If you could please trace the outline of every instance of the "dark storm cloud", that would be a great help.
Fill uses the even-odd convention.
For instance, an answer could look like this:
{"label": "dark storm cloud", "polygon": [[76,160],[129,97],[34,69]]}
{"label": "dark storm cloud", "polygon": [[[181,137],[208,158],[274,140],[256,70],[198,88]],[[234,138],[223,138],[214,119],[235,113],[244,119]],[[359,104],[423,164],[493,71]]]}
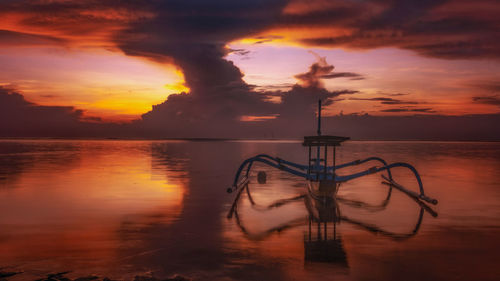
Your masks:
{"label": "dark storm cloud", "polygon": [[[467,1],[463,0],[371,0],[359,1],[333,0],[329,1],[317,0],[258,0],[240,1],[218,0],[211,1],[193,0],[148,1],[118,0],[88,1],[3,1],[0,5],[0,11],[23,14],[22,24],[26,26],[45,27],[68,35],[98,33],[104,30],[117,31],[115,41],[130,54],[175,56],[175,49],[181,50],[191,43],[222,46],[232,40],[255,35],[256,44],[284,38],[281,34],[258,35],[263,31],[275,28],[293,31],[295,27],[304,30],[319,28],[325,32],[308,32],[296,39],[308,45],[357,48],[367,49],[388,46],[412,50],[426,56],[450,59],[498,58],[500,46],[499,21],[500,6],[496,0]],[[294,13],[287,12],[288,7],[299,5]]]}
{"label": "dark storm cloud", "polygon": [[[455,1],[411,0],[393,1],[377,0],[375,1],[339,1],[325,2],[325,8],[316,10],[309,13],[297,15],[290,15],[280,24],[284,27],[290,25],[303,27],[326,26],[350,30],[349,34],[334,36],[329,34],[300,38],[301,42],[308,45],[321,46],[343,46],[367,49],[388,46],[398,47],[415,51],[421,55],[449,59],[499,58],[500,54],[500,36],[498,27],[500,23],[500,19],[496,16],[500,11],[500,7],[497,2],[485,0],[481,1]],[[332,3],[340,3],[332,6]]]}
{"label": "dark storm cloud", "polygon": [[245,84],[242,80],[242,74],[238,68],[223,58],[231,50],[225,49],[226,43],[249,34],[256,33],[262,30],[278,18],[285,3],[281,0],[269,1],[260,0],[242,1],[216,0],[218,1],[153,1],[145,5],[157,15],[152,18],[137,22],[116,36],[115,40],[119,47],[128,54],[149,57],[154,59],[158,56],[168,57],[183,70],[187,84],[195,95],[203,92],[208,95],[227,86],[246,88]]}
{"label": "dark storm cloud", "polygon": [[[206,92],[201,94],[185,93],[170,95],[164,103],[154,106],[152,110],[142,116],[142,120],[137,122],[137,125],[143,127],[146,133],[152,136],[181,135],[190,137],[203,136],[209,136],[213,137],[220,136],[248,135],[249,132],[273,131],[272,127],[282,128],[287,126],[294,121],[298,127],[304,127],[308,124],[314,123],[315,113],[317,109],[317,101],[322,98],[324,106],[332,105],[333,98],[343,95],[351,95],[358,92],[354,90],[329,91],[314,83],[310,83],[306,85],[296,84],[286,91],[268,91],[256,92],[247,88],[236,87],[223,94],[219,95],[212,93],[205,96]],[[243,116],[263,117],[274,116],[278,122],[265,124],[259,129],[240,121]],[[268,100],[273,97],[280,98],[280,103],[275,103]],[[244,105],[242,103],[243,99],[247,99]],[[310,78],[314,81],[318,78]]]}
{"label": "dark storm cloud", "polygon": [[[356,92],[351,90],[332,92],[323,88],[320,80],[322,75],[331,74],[334,67],[326,62],[325,58],[318,57],[318,61],[311,66],[308,72],[296,76],[301,85],[295,85],[288,91],[260,92],[254,91],[255,87],[244,82],[242,72],[232,63],[224,58],[231,50],[224,46],[232,40],[259,32],[278,20],[286,3],[282,1],[260,1],[177,1],[155,2],[153,6],[157,16],[132,25],[117,37],[116,41],[127,54],[148,57],[152,59],[167,58],[182,69],[190,92],[170,95],[166,101],[154,107],[152,111],[144,114],[138,124],[151,134],[190,135],[219,135],[240,132],[247,126],[240,121],[243,116],[262,117],[275,116],[279,119],[287,117],[297,119],[304,117],[314,118],[315,106],[318,99],[323,98],[328,105],[330,98],[343,94]],[[269,102],[270,97],[280,97],[281,103]],[[260,38],[264,40],[273,40],[277,38],[271,37]]]}
{"label": "dark storm cloud", "polygon": [[[21,30],[31,33],[38,33],[30,36],[50,37],[45,39],[65,41],[63,42],[83,45],[88,44],[98,45],[105,48],[110,48],[114,47],[109,41],[109,36],[124,28],[128,24],[133,21],[138,21],[153,16],[148,7],[148,3],[137,0],[102,0],[62,1],[39,1],[22,0],[18,1],[0,1],[0,18],[15,18],[14,31]],[[12,26],[7,23],[7,27]],[[22,45],[22,40],[18,42]]]}
{"label": "dark storm cloud", "polygon": [[163,103],[155,107],[156,111],[144,115],[144,121],[149,124],[158,123],[159,127],[166,119],[158,116],[160,111],[172,121],[185,119],[188,124],[197,122],[201,125],[208,120],[226,122],[230,122],[244,115],[260,115],[273,114],[275,105],[267,102],[265,96],[253,92],[253,88],[242,80],[243,74],[234,64],[224,58],[231,50],[225,48],[226,43],[249,33],[260,31],[279,16],[285,1],[236,1],[221,0],[217,1],[151,1],[147,7],[157,15],[152,18],[137,22],[116,36],[115,41],[126,54],[146,57],[157,60],[168,59],[182,69],[186,83],[190,90],[189,94],[172,95]]}

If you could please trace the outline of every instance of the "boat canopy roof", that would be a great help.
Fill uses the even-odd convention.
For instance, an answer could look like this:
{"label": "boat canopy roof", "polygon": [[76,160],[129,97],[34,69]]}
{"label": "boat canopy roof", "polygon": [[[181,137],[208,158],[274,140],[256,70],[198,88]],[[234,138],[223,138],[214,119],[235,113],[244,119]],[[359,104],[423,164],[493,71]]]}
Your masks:
{"label": "boat canopy roof", "polygon": [[340,146],[341,143],[345,141],[351,139],[348,137],[335,136],[325,135],[320,135],[318,136],[305,136],[304,139],[303,146]]}

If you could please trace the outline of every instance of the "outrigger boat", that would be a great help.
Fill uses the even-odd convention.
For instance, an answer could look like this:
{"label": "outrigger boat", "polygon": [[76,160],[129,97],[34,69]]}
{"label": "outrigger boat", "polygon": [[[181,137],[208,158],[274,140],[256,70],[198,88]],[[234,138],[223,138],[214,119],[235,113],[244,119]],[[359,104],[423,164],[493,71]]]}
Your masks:
{"label": "outrigger boat", "polygon": [[[250,199],[252,199],[248,190],[249,177],[252,166],[256,161],[299,177],[306,179],[308,182],[308,195],[314,199],[312,202],[323,201],[327,198],[332,198],[339,201],[353,205],[362,204],[362,202],[355,202],[335,196],[341,184],[364,176],[386,171],[386,175],[382,175],[385,184],[402,192],[417,202],[422,208],[432,213],[434,212],[423,201],[436,205],[438,201],[430,197],[425,194],[421,178],[418,172],[412,165],[402,162],[398,162],[389,164],[380,157],[369,157],[365,159],[361,159],[338,165],[336,163],[336,147],[341,145],[341,143],[350,139],[349,137],[322,135],[321,130],[321,100],[318,101],[318,127],[316,136],[305,136],[302,145],[308,147],[308,165],[300,164],[264,154],[260,154],[245,160],[238,169],[234,179],[233,185],[227,189],[228,193],[236,192],[236,197],[228,214],[228,218],[232,217],[242,192],[246,188]],[[406,188],[394,180],[390,170],[395,168],[405,168],[410,170],[414,175],[418,184],[419,191],[416,192]],[[355,166],[374,161],[380,163],[380,166],[374,166],[361,172],[345,175],[338,174],[338,171],[346,167]],[[328,157],[329,150],[332,152],[332,164],[329,166]],[[259,175],[259,178],[265,179],[265,175]]]}

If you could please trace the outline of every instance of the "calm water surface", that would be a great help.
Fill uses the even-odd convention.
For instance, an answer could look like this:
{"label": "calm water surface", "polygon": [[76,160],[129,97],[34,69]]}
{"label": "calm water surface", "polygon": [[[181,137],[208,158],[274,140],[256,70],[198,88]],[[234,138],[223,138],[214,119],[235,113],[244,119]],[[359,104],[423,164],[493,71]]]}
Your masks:
{"label": "calm water surface", "polygon": [[[130,279],[139,274],[149,274],[160,278],[178,274],[197,280],[488,280],[498,280],[500,275],[500,143],[420,142],[348,142],[338,150],[338,162],[345,162],[374,155],[380,156],[390,162],[406,161],[414,165],[421,174],[427,194],[438,199],[440,203],[432,208],[439,214],[435,218],[427,212],[421,213],[419,205],[397,190],[392,193],[386,208],[360,208],[355,204],[338,203],[342,216],[349,219],[334,225],[320,225],[319,236],[317,224],[308,222],[308,213],[303,200],[297,200],[269,210],[251,205],[247,194],[243,193],[238,209],[238,220],[225,218],[235,195],[225,193],[241,161],[261,152],[304,163],[308,152],[297,142],[266,142],[262,141],[220,142],[128,141],[2,140],[0,144],[0,267],[7,271],[25,271],[10,280],[33,280],[55,272],[70,271],[69,278],[93,274],[120,279]],[[249,186],[253,200],[262,207],[280,199],[291,198],[304,193],[307,185],[304,181],[257,164]],[[342,185],[338,195],[349,200],[378,205],[387,197],[388,187],[381,184],[380,175],[371,175]],[[417,188],[413,178],[406,170],[394,170],[394,176],[397,181],[413,189]],[[267,171],[267,184],[257,184],[256,171]],[[348,173],[373,166],[369,164],[341,172]]]}

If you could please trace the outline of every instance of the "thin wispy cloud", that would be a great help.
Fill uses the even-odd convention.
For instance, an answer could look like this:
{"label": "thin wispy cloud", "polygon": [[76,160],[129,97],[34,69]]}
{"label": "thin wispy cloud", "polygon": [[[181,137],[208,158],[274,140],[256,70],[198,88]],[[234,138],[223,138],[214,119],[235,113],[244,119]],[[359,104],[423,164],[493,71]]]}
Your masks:
{"label": "thin wispy cloud", "polygon": [[349,100],[364,101],[374,101],[379,102],[382,104],[390,105],[405,104],[418,104],[422,102],[413,101],[409,101],[391,98],[383,97],[366,98],[362,98],[352,97],[353,98],[349,98]]}

